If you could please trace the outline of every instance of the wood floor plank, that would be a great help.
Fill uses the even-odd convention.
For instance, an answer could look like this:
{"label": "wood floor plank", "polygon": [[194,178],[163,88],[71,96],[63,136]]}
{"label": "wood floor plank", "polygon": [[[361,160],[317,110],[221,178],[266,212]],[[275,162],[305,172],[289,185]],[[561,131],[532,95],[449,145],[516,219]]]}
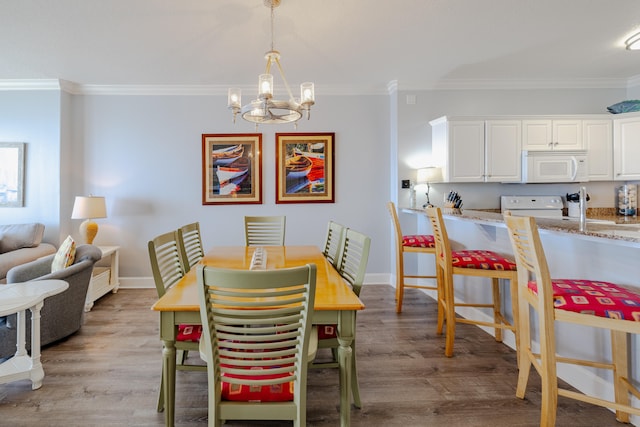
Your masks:
{"label": "wood floor plank", "polygon": [[[383,285],[366,285],[361,294],[367,308],[358,314],[357,351],[360,384],[363,409],[352,408],[352,427],[396,426],[533,427],[539,425],[540,383],[536,373],[532,373],[526,400],[515,398],[517,375],[515,352],[475,326],[461,324],[457,329],[455,358],[444,357],[444,338],[435,334],[435,302],[418,290],[407,289],[402,315],[395,314],[394,288]],[[82,329],[75,335],[43,350],[42,359],[46,375],[41,389],[32,392],[29,381],[0,385],[0,426],[163,426],[163,414],[155,411],[161,368],[161,346],[158,329],[158,314],[149,309],[157,297],[154,289],[122,289],[99,300],[86,316]],[[339,424],[338,374],[336,370],[309,370],[308,426],[335,426]],[[207,419],[207,389],[205,372],[177,372],[176,426],[205,426]],[[560,397],[557,426],[562,427],[595,427],[620,426],[611,411]],[[292,425],[278,422],[228,422],[231,427]],[[199,363],[198,356],[189,356],[194,363]]]}

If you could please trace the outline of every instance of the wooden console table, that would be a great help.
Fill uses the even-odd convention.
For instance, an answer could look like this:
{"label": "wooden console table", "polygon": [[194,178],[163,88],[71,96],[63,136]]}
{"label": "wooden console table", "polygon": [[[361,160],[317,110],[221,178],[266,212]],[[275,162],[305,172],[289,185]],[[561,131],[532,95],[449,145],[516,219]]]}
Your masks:
{"label": "wooden console table", "polygon": [[102,258],[96,263],[94,267],[85,302],[85,312],[89,312],[93,306],[96,300],[105,295],[109,292],[116,293],[119,287],[119,246],[98,246],[102,253]]}
{"label": "wooden console table", "polygon": [[[25,379],[32,380],[32,389],[41,388],[44,377],[44,372],[40,358],[40,311],[44,304],[44,298],[61,293],[69,287],[68,283],[62,280],[42,280],[4,285],[0,287],[0,317],[16,313],[17,317],[17,350],[14,356],[8,359],[0,365],[0,384]],[[31,356],[26,351],[26,309],[31,310]]]}

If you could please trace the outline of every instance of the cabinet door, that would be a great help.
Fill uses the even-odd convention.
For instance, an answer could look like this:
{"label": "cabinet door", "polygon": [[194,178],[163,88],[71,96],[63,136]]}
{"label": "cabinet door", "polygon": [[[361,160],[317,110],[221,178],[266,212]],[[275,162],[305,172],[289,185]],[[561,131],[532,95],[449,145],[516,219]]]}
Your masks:
{"label": "cabinet door", "polygon": [[614,120],[614,180],[640,180],[640,117],[633,118]]}
{"label": "cabinet door", "polygon": [[522,127],[523,132],[522,141],[522,150],[550,150],[554,148],[552,143],[553,137],[551,120],[522,120]]}
{"label": "cabinet door", "polygon": [[574,150],[583,148],[582,133],[582,120],[552,120],[541,119],[537,120],[522,120],[523,129],[522,146],[522,150]]}
{"label": "cabinet door", "polygon": [[554,150],[569,150],[582,149],[583,147],[582,132],[582,120],[553,120],[552,123],[553,147]]}
{"label": "cabinet door", "polygon": [[485,127],[486,132],[485,143],[485,182],[521,182],[521,153],[522,125],[520,120],[492,120],[486,122]]}
{"label": "cabinet door", "polygon": [[458,122],[449,122],[449,182],[484,182],[484,121],[462,121]]}
{"label": "cabinet door", "polygon": [[612,120],[583,120],[583,131],[584,147],[587,151],[588,171],[588,175],[589,181],[609,181],[613,180],[613,129]]}

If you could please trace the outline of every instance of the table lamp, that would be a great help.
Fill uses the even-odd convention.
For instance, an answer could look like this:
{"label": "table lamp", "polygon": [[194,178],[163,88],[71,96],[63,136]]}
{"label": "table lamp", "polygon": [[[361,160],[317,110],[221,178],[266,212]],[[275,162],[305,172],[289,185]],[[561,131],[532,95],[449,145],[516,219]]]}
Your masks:
{"label": "table lamp", "polygon": [[430,202],[429,196],[430,188],[430,182],[438,182],[442,181],[442,169],[439,167],[427,167],[425,168],[418,169],[417,174],[417,184],[427,184],[427,189],[426,194],[427,198],[426,202],[423,206],[423,208],[430,207],[434,207]]}
{"label": "table lamp", "polygon": [[86,219],[81,224],[79,230],[81,236],[86,244],[92,244],[93,241],[98,231],[98,225],[91,219],[102,218],[106,218],[106,206],[104,197],[94,196],[76,196],[72,213],[72,219]]}

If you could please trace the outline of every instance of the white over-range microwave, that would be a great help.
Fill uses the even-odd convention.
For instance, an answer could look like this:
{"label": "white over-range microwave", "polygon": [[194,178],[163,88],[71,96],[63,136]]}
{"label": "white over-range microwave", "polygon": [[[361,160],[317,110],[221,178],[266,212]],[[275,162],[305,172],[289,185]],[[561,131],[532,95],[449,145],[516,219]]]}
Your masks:
{"label": "white over-range microwave", "polygon": [[588,181],[587,158],[587,154],[586,150],[579,150],[575,151],[522,151],[522,181],[526,183],[552,183],[581,182]]}

